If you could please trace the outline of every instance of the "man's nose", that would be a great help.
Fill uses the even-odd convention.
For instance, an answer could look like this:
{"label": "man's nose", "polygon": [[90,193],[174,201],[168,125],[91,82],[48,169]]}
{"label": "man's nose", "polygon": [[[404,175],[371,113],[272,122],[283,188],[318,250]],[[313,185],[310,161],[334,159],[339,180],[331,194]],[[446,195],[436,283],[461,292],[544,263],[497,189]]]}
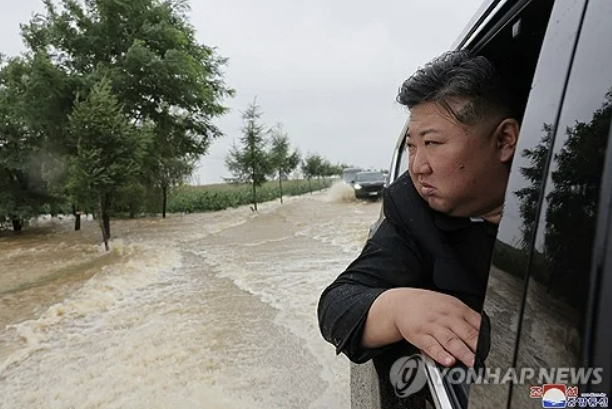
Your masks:
{"label": "man's nose", "polygon": [[426,152],[423,152],[423,149],[417,149],[414,155],[409,158],[409,165],[411,170],[413,174],[426,174],[431,172],[431,167],[430,167]]}

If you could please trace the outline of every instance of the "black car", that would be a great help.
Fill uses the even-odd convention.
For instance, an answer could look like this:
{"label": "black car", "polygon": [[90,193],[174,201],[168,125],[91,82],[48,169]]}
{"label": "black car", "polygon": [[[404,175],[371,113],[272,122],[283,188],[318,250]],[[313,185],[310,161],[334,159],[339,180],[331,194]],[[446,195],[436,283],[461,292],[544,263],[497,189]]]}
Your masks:
{"label": "black car", "polygon": [[353,186],[356,198],[359,199],[365,199],[372,198],[376,199],[380,197],[386,185],[386,176],[381,172],[360,172],[355,175]]}
{"label": "black car", "polygon": [[[519,382],[483,384],[453,380],[442,368],[426,357],[424,364],[428,385],[424,388],[436,408],[468,408],[609,407],[608,396],[612,389],[612,146],[608,143],[611,131],[612,103],[612,0],[489,0],[483,4],[453,48],[470,50],[491,60],[510,83],[525,108],[520,137],[507,188],[503,218],[500,224],[489,275],[480,337],[477,352],[483,368],[498,368],[519,373],[530,368],[551,369],[597,369],[599,377],[568,377],[564,384]],[[364,365],[351,364],[351,408],[409,408],[392,381],[391,370],[405,352],[399,348],[383,354]],[[407,170],[404,127],[396,145],[389,177],[390,183]]]}

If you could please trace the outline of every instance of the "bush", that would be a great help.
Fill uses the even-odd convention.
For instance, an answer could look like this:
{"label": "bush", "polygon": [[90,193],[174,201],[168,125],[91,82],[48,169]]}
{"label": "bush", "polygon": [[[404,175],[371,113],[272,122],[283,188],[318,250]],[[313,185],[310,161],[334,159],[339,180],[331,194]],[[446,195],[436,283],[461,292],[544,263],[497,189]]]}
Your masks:
{"label": "bush", "polygon": [[[215,211],[247,205],[252,203],[252,186],[245,184],[217,184],[201,186],[181,186],[172,190],[169,195],[167,209],[169,213],[189,213]],[[306,180],[289,180],[283,182],[283,196],[292,196],[305,194],[311,191],[317,191],[331,186],[331,181],[326,179],[312,179],[310,183]],[[270,181],[257,188],[257,197],[258,203],[275,200],[280,197],[278,181]]]}

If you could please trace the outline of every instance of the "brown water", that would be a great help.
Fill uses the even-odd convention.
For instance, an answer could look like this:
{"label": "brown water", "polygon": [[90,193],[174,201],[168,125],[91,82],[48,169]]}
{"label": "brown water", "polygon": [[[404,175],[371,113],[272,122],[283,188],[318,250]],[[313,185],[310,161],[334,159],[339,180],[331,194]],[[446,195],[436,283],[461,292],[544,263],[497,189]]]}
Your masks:
{"label": "brown water", "polygon": [[103,252],[99,230],[93,221],[85,221],[81,232],[72,232],[72,220],[42,220],[32,229],[18,237],[0,236],[0,408],[349,408],[348,360],[336,356],[333,347],[322,340],[316,323],[316,305],[320,293],[360,251],[370,224],[378,218],[380,203],[350,201],[350,191],[336,186],[327,192],[286,199],[285,204],[269,203],[261,205],[259,213],[253,213],[246,207],[208,214],[174,215],[168,218],[114,221],[111,253]]}

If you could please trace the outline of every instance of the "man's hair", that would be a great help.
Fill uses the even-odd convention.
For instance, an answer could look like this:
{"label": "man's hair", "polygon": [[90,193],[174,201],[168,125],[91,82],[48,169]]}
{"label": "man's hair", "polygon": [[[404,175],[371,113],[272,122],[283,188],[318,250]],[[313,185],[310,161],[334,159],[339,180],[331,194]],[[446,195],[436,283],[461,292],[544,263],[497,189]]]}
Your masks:
{"label": "man's hair", "polygon": [[[472,125],[491,116],[502,116],[511,117],[520,120],[514,97],[504,84],[503,80],[495,68],[488,59],[482,56],[474,56],[466,50],[448,52],[436,58],[421,68],[404,82],[399,91],[397,101],[410,109],[422,103],[433,102],[439,105],[449,113],[458,122],[468,125]],[[459,107],[452,102],[468,101]]]}

